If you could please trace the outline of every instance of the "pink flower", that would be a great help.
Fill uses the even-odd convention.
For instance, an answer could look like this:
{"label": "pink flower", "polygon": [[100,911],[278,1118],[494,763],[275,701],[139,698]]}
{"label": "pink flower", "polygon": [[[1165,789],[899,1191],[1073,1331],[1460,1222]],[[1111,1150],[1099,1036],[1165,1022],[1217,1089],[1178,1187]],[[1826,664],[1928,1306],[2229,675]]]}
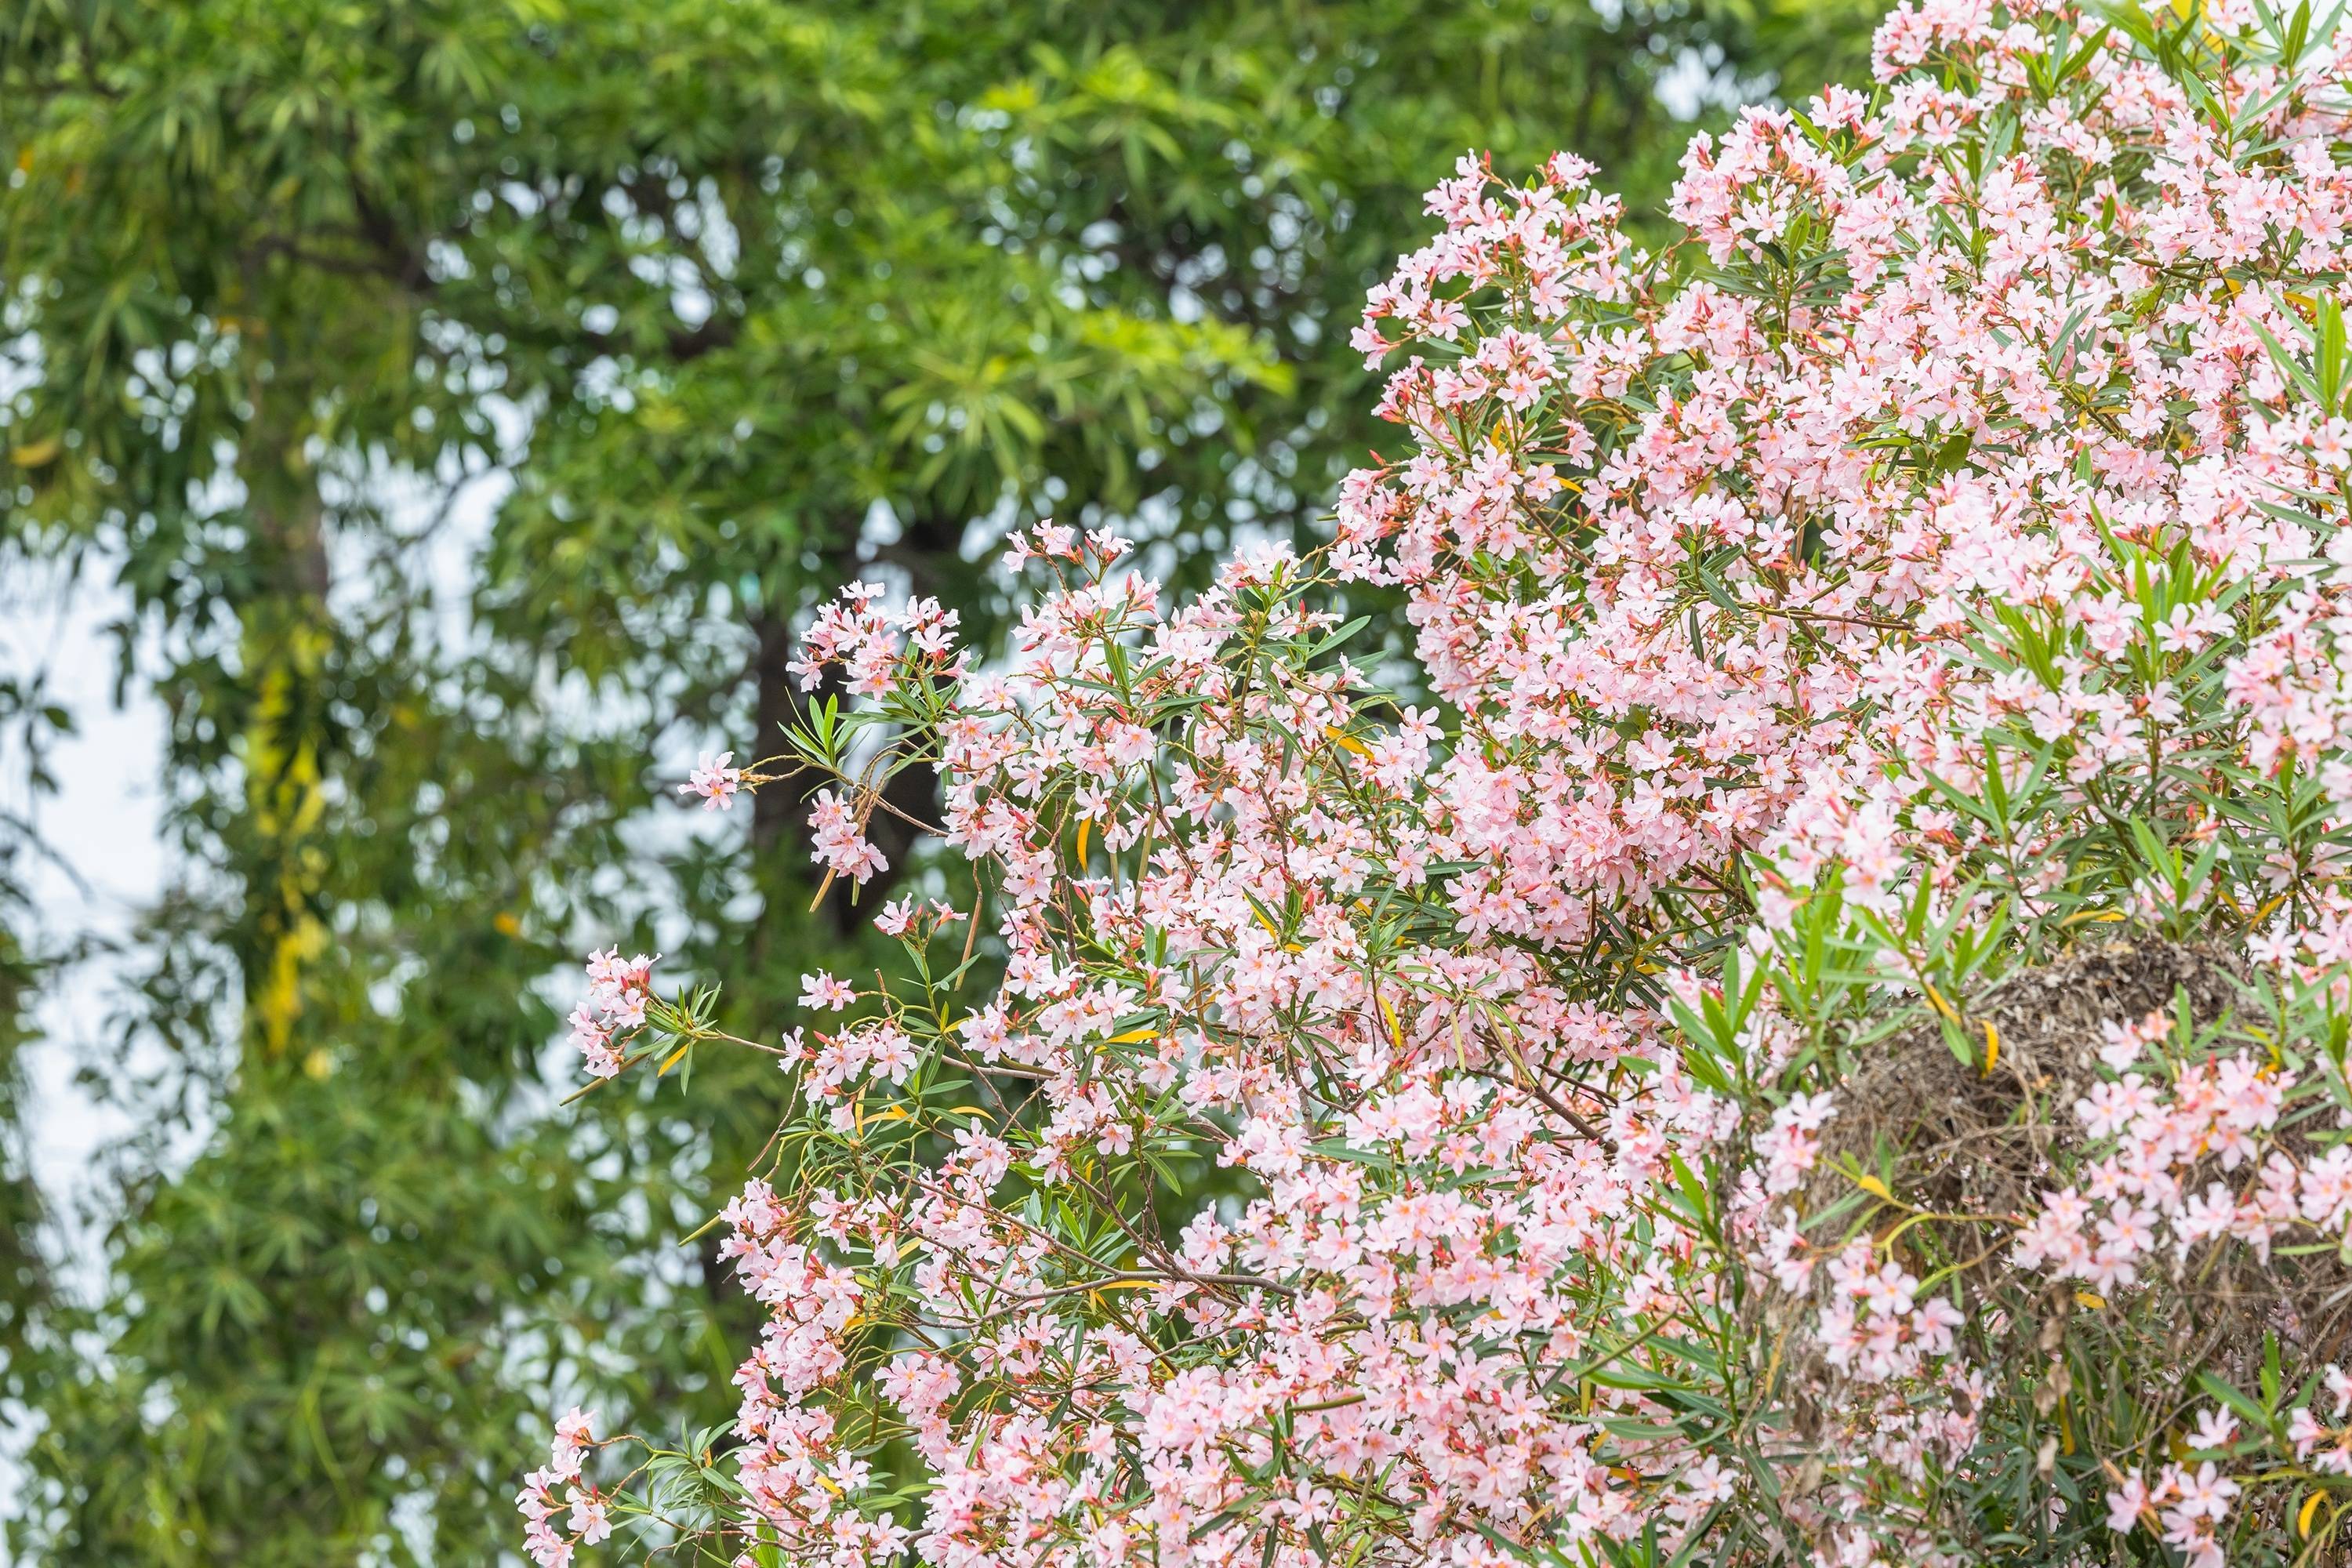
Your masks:
{"label": "pink flower", "polygon": [[824,971],[801,976],[801,1005],[814,1009],[845,1010],[855,1002],[856,994],[852,987]]}
{"label": "pink flower", "polygon": [[678,793],[698,795],[705,799],[705,811],[728,809],[740,786],[741,772],[731,765],[732,752],[722,752],[714,756],[705,754],[697,767],[690,773],[688,782],[678,786]]}
{"label": "pink flower", "polygon": [[2126,1477],[2120,1487],[2106,1493],[2107,1522],[2110,1530],[2126,1534],[2152,1512],[2149,1492],[2144,1482],[2136,1475]]}
{"label": "pink flower", "polygon": [[2209,1407],[2201,1414],[2198,1426],[2189,1439],[2190,1449],[2203,1451],[2217,1451],[2228,1448],[2233,1442],[2237,1426],[2237,1417],[2217,1407]]}
{"label": "pink flower", "polygon": [[580,1544],[593,1546],[610,1535],[611,1530],[604,1500],[592,1489],[582,1488],[574,1490],[572,1496],[567,1523],[569,1529],[577,1538]]}

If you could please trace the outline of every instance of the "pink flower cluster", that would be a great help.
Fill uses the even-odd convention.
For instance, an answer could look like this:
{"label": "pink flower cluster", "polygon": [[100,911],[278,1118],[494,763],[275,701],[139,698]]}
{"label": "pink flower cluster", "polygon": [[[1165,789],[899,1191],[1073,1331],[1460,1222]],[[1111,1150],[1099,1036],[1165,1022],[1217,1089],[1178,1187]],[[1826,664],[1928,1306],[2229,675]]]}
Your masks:
{"label": "pink flower cluster", "polygon": [[853,696],[879,696],[907,676],[911,663],[930,678],[951,681],[961,674],[965,663],[956,653],[954,637],[961,613],[942,608],[935,598],[919,598],[900,610],[884,608],[882,585],[858,582],[848,586],[835,602],[824,606],[806,636],[802,656],[789,666],[804,691],[816,689],[828,665],[839,665]]}
{"label": "pink flower cluster", "polygon": [[585,967],[589,986],[588,995],[570,1015],[571,1043],[582,1055],[589,1074],[604,1079],[616,1076],[624,1066],[620,1042],[646,1023],[646,1005],[652,999],[650,971],[655,960],[641,954],[624,962],[614,949],[591,954]]}
{"label": "pink flower cluster", "polygon": [[2167,1239],[2177,1259],[2201,1243],[2226,1237],[2244,1244],[2265,1261],[2280,1234],[2310,1228],[2338,1243],[2352,1244],[2352,1144],[2340,1142],[2301,1161],[2272,1142],[2297,1075],[2242,1053],[2129,1072],[2100,1083],[2074,1104],[2074,1113],[2101,1152],[2079,1169],[2079,1182],[2053,1192],[2016,1238],[2016,1261],[2060,1279],[2078,1279],[2101,1293],[2133,1285]]}
{"label": "pink flower cluster", "polygon": [[1954,1347],[1953,1330],[1963,1319],[1950,1300],[1937,1294],[1920,1300],[1921,1282],[1890,1258],[1882,1262],[1870,1244],[1859,1241],[1842,1251],[1830,1264],[1831,1301],[1822,1310],[1817,1332],[1831,1365],[1867,1382],[1881,1383],[1922,1376],[1930,1359],[1949,1355]]}
{"label": "pink flower cluster", "polygon": [[[593,1546],[611,1534],[606,1496],[583,1478],[583,1457],[596,1446],[591,1434],[595,1415],[575,1407],[557,1421],[548,1465],[529,1474],[516,1502],[526,1521],[525,1547],[540,1568],[566,1568],[578,1546]],[[558,1496],[558,1489],[569,1486],[569,1499]]]}
{"label": "pink flower cluster", "polygon": [[[2176,1463],[2164,1465],[2153,1488],[2135,1474],[2106,1496],[2110,1529],[2125,1534],[2147,1524],[2168,1545],[2179,1551],[2189,1568],[2222,1568],[2227,1559],[2218,1534],[2242,1488],[2210,1459],[2192,1467]],[[2194,1447],[2226,1447],[2235,1417],[2209,1410]]]}
{"label": "pink flower cluster", "polygon": [[831,873],[845,876],[861,885],[877,874],[888,868],[887,858],[864,835],[864,819],[849,803],[830,788],[817,791],[807,822],[811,830],[814,855]]}
{"label": "pink flower cluster", "polygon": [[2329,1419],[2322,1421],[2310,1404],[2298,1405],[2291,1413],[2287,1433],[2296,1458],[2324,1474],[2352,1478],[2352,1375],[2332,1363],[2324,1369],[2322,1381],[2327,1396],[2324,1405]]}

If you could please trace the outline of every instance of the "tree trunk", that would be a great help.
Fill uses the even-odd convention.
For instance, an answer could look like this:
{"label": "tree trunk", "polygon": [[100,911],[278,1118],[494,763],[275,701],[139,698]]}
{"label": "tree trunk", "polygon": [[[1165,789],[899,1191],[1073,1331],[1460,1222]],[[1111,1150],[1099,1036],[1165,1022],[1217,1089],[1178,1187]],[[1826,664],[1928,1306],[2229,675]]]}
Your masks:
{"label": "tree trunk", "polygon": [[[306,449],[310,426],[310,400],[299,387],[262,380],[254,388],[255,416],[245,432],[238,458],[260,590],[239,606],[240,650],[250,694],[242,750],[252,840],[246,894],[247,926],[237,952],[246,981],[247,1034],[271,1059],[286,1055],[306,1003],[304,966],[323,951],[331,936],[320,908],[325,862],[317,840],[327,803],[325,784],[336,759],[324,689],[336,636],[327,607],[331,579],[324,530],[324,503]],[[327,1061],[305,1058],[305,1065],[320,1069]]]}

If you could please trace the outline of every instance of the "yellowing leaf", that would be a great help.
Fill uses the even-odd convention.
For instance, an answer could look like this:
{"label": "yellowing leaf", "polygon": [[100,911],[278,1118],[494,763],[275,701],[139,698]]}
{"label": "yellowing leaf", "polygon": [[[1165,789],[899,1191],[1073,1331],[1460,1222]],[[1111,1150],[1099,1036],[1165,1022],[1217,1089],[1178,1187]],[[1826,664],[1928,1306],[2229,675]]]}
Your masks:
{"label": "yellowing leaf", "polygon": [[1982,1025],[1986,1039],[1987,1050],[1983,1075],[1989,1078],[1993,1071],[2000,1054],[2000,1037],[1994,1023],[1988,1018]]}
{"label": "yellowing leaf", "polygon": [[1370,749],[1364,742],[1337,727],[1328,724],[1323,726],[1324,733],[1335,743],[1352,753],[1369,758],[1370,754]]}
{"label": "yellowing leaf", "polygon": [[974,1105],[963,1105],[949,1108],[948,1113],[968,1115],[986,1118],[992,1114],[984,1109]]}
{"label": "yellowing leaf", "polygon": [[1155,1037],[1158,1031],[1152,1028],[1147,1027],[1124,1032],[1108,1037],[1108,1044],[1131,1044],[1148,1041]]}
{"label": "yellowing leaf", "polygon": [[1958,1015],[1952,1005],[1931,983],[1922,981],[1923,986],[1929,1001],[1938,1013],[1947,1019],[1955,1022],[1958,1022]]}
{"label": "yellowing leaf", "polygon": [[2312,1522],[2319,1506],[2326,1499],[2326,1491],[2315,1489],[2306,1499],[2299,1510],[2297,1517],[2297,1532],[2300,1537],[2306,1539],[2310,1537]]}
{"label": "yellowing leaf", "polygon": [[1082,868],[1087,861],[1091,818],[1080,818],[1076,841],[1076,863]]}
{"label": "yellowing leaf", "polygon": [[2084,1289],[2077,1289],[2074,1293],[2074,1299],[2077,1304],[2086,1310],[2095,1310],[2104,1309],[2107,1304],[2105,1298],[2095,1292]]}
{"label": "yellowing leaf", "polygon": [[665,1076],[677,1065],[690,1050],[693,1043],[690,1039],[677,1047],[661,1065],[657,1070],[657,1077]]}
{"label": "yellowing leaf", "polygon": [[1150,1289],[1159,1282],[1148,1280],[1116,1280],[1105,1282],[1088,1289],[1087,1294],[1090,1304],[1098,1309],[1106,1307],[1105,1293],[1116,1290]]}
{"label": "yellowing leaf", "polygon": [[1380,1006],[1396,1047],[1402,1051],[1404,1046],[1401,1026],[1396,1012],[1383,995],[1380,1000]]}
{"label": "yellowing leaf", "polygon": [[1855,1184],[1863,1190],[1889,1202],[1893,1202],[1893,1194],[1885,1181],[1874,1174],[1864,1174],[1855,1178]]}
{"label": "yellowing leaf", "polygon": [[509,937],[519,936],[520,929],[519,919],[509,911],[499,911],[493,918],[494,928],[501,933]]}
{"label": "yellowing leaf", "polygon": [[51,437],[12,448],[9,454],[10,459],[19,467],[29,468],[40,468],[54,460],[61,448],[58,437]]}

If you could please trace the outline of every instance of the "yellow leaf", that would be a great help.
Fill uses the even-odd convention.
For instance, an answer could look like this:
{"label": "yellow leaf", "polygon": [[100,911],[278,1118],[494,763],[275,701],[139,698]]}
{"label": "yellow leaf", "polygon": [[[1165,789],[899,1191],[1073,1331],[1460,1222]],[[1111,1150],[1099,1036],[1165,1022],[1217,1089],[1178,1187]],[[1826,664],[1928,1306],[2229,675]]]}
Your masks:
{"label": "yellow leaf", "polygon": [[1384,996],[1380,998],[1380,1005],[1396,1047],[1402,1051],[1404,1046],[1400,1022],[1394,1009]]}
{"label": "yellow leaf", "polygon": [[2077,1304],[2086,1310],[2095,1310],[2104,1309],[2107,1304],[2105,1299],[2095,1292],[2084,1289],[2077,1289],[2074,1293],[2074,1299]]}
{"label": "yellow leaf", "polygon": [[1280,939],[1280,933],[1270,920],[1254,902],[1251,906],[1254,914],[1268,935],[1278,942]]}
{"label": "yellow leaf", "polygon": [[985,1118],[992,1114],[984,1109],[974,1105],[963,1105],[949,1108],[948,1113],[968,1115]]}
{"label": "yellow leaf", "polygon": [[1141,1289],[1154,1288],[1160,1282],[1150,1280],[1115,1280],[1104,1282],[1087,1289],[1086,1293],[1090,1305],[1100,1310],[1107,1306],[1105,1296],[1108,1291]]}
{"label": "yellow leaf", "polygon": [[874,1120],[880,1121],[899,1121],[911,1119],[911,1113],[900,1106],[893,1105],[877,1113]]}
{"label": "yellow leaf", "polygon": [[1370,748],[1363,742],[1338,727],[1327,724],[1323,728],[1325,734],[1341,748],[1360,756],[1369,758],[1370,754]]}
{"label": "yellow leaf", "polygon": [[60,449],[60,440],[55,436],[11,448],[9,458],[19,467],[29,468],[40,468],[54,460]]}
{"label": "yellow leaf", "polygon": [[493,922],[494,928],[501,933],[509,937],[518,936],[520,929],[519,920],[513,913],[507,911],[500,911],[494,916]]}
{"label": "yellow leaf", "polygon": [[1938,1013],[1947,1019],[1955,1022],[1958,1022],[1958,1015],[1952,1005],[1931,983],[1923,981],[1922,984],[1928,999]]}
{"label": "yellow leaf", "polygon": [[1091,818],[1080,818],[1076,841],[1076,864],[1082,868],[1086,863],[1091,823]]}
{"label": "yellow leaf", "polygon": [[2313,1519],[2319,1506],[2325,1500],[2326,1491],[2315,1489],[2306,1498],[2297,1514],[2297,1531],[2300,1537],[2306,1539],[2310,1536]]}
{"label": "yellow leaf", "polygon": [[1157,1033],[1155,1029],[1147,1027],[1125,1032],[1109,1037],[1107,1044],[1129,1044],[1145,1042],[1154,1038]]}
{"label": "yellow leaf", "polygon": [[679,1046],[661,1065],[656,1076],[665,1076],[677,1065],[687,1055],[694,1043],[690,1040]]}
{"label": "yellow leaf", "polygon": [[1986,1037],[1987,1053],[1984,1067],[1984,1076],[1989,1078],[1993,1071],[2000,1054],[2000,1037],[1994,1023],[1989,1019],[1983,1022],[1983,1029]]}
{"label": "yellow leaf", "polygon": [[1856,1186],[1886,1201],[1893,1202],[1893,1194],[1885,1181],[1874,1174],[1864,1174],[1855,1178]]}
{"label": "yellow leaf", "polygon": [[2114,922],[2123,921],[2126,917],[2120,911],[2109,910],[2081,911],[2070,916],[2062,923],[2068,925],[2085,922]]}

